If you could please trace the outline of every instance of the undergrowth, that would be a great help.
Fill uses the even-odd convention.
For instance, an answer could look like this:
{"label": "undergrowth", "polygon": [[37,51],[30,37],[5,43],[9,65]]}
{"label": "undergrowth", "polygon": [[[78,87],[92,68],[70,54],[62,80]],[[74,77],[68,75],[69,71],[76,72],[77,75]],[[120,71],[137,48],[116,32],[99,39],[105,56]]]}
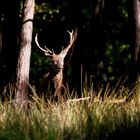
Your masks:
{"label": "undergrowth", "polygon": [[[14,100],[9,96],[4,102],[0,101],[0,139],[3,140],[114,140],[135,139],[135,137],[139,135],[140,127],[140,108],[139,97],[136,93],[134,97],[133,95],[135,91],[134,89],[130,91],[128,87],[124,87],[122,84],[111,90],[109,85],[104,89],[102,88],[95,92],[83,90],[83,96],[80,98],[74,97],[67,93],[65,97],[61,96],[57,102],[50,100],[46,101],[42,98],[38,97],[36,92],[32,88],[33,93],[30,99],[26,108],[22,108],[14,106]],[[9,92],[15,92],[15,89],[10,89]],[[4,94],[12,94],[6,93],[6,89]],[[104,91],[103,95],[100,94]]]}

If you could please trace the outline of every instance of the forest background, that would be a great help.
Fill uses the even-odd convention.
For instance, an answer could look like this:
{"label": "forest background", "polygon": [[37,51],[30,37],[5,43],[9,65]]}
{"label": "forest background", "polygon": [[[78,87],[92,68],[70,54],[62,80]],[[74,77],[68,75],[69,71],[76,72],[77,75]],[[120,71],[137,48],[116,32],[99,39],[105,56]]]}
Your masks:
{"label": "forest background", "polygon": [[[53,0],[36,0],[34,17],[33,24],[33,32],[31,56],[30,75],[30,84],[37,86],[43,76],[47,71],[47,65],[48,61],[42,52],[35,46],[34,39],[35,33],[39,33],[39,41],[42,47],[46,45],[49,49],[53,49],[57,54],[61,51],[62,47],[67,45],[68,41],[68,37],[67,30],[71,30],[77,27],[78,29],[78,36],[73,51],[68,56],[68,60],[66,57],[66,63],[64,73],[64,78],[70,88],[80,90],[81,88],[81,82],[86,83],[89,87],[93,86],[95,88],[104,85],[109,82],[113,85],[117,82],[120,77],[125,77],[132,74],[134,76],[128,78],[128,83],[133,83],[138,71],[138,66],[137,64],[139,49],[136,49],[135,36],[134,16],[134,7],[131,0],[130,3],[126,0],[113,0],[109,1],[101,0],[96,0],[92,1],[88,0],[64,0],[66,1],[60,0],[55,1]],[[1,3],[0,16],[1,21],[0,26],[0,30],[1,34],[0,39],[0,81],[1,89],[9,83],[16,81],[16,73],[17,59],[19,51],[19,39],[18,37],[20,33],[23,4],[22,0],[17,0],[6,3],[7,2]]]}

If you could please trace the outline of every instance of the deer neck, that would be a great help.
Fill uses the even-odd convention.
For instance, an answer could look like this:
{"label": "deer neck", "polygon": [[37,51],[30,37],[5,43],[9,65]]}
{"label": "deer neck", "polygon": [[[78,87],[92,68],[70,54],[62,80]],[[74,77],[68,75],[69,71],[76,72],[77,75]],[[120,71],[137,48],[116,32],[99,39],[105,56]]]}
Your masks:
{"label": "deer neck", "polygon": [[50,70],[49,74],[50,72],[49,76],[53,79],[53,77],[54,77],[63,71],[60,69],[53,69],[51,70]]}
{"label": "deer neck", "polygon": [[55,75],[54,74],[53,80],[55,84],[55,87],[59,87],[57,86],[61,85],[63,77],[63,74],[62,69],[60,72]]}
{"label": "deer neck", "polygon": [[62,87],[63,75],[63,71],[61,70],[60,72],[55,75],[53,79],[55,88],[55,96],[60,93],[61,87]]}

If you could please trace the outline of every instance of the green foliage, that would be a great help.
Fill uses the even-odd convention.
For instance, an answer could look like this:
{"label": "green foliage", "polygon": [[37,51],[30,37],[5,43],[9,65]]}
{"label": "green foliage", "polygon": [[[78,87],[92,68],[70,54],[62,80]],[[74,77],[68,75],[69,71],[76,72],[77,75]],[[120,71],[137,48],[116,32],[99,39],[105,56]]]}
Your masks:
{"label": "green foliage", "polygon": [[[130,70],[131,62],[131,54],[129,52],[129,48],[130,46],[126,44],[121,44],[117,41],[116,40],[116,44],[112,45],[114,44],[107,44],[106,51],[105,53],[106,57],[107,60],[106,60],[108,64],[107,65],[107,69],[108,73],[110,76],[111,77],[108,79],[112,80],[116,80],[116,82],[119,77],[117,79],[116,76],[119,72],[120,74],[120,75],[124,73],[128,73],[129,68]],[[124,67],[125,64],[127,67],[127,69],[123,69]],[[121,68],[122,70],[120,73]]]}
{"label": "green foliage", "polygon": [[60,5],[56,6],[57,7],[53,7],[52,8],[51,3],[44,2],[38,5],[36,3],[36,10],[35,14],[37,15],[35,15],[38,20],[47,20],[48,16],[53,16],[54,13],[59,13]]}
{"label": "green foliage", "polygon": [[33,51],[34,49],[34,51],[31,56],[32,56],[31,59],[31,70],[30,79],[31,79],[30,83],[33,85],[38,85],[41,80],[46,73],[48,72],[49,66],[49,59],[45,56],[43,52],[39,50],[37,50],[38,48],[34,45]]}
{"label": "green foliage", "polygon": [[125,73],[128,73],[131,65],[131,55],[129,37],[128,17],[128,4],[126,0],[122,1],[114,0],[112,1],[107,1],[106,4],[103,15],[103,23],[105,35],[106,36],[105,40],[106,44],[105,55],[107,60],[106,61],[107,70],[109,75],[109,79],[111,80],[115,80],[117,79]]}

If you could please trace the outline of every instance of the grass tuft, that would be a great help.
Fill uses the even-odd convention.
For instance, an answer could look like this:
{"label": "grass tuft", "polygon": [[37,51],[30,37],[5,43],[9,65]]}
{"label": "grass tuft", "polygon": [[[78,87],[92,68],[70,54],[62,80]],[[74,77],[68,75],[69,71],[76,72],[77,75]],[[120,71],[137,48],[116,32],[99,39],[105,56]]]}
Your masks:
{"label": "grass tuft", "polygon": [[[29,98],[28,108],[17,108],[14,106],[12,96],[15,91],[12,86],[10,90],[5,90],[4,93],[7,98],[4,102],[0,101],[0,139],[5,140],[68,140],[101,140],[134,139],[134,137],[139,135],[140,125],[140,105],[138,101],[139,96],[129,97],[134,93],[134,89],[130,91],[128,87],[125,87],[121,84],[112,90],[109,84],[104,88],[106,89],[101,88],[94,96],[91,96],[91,89],[90,94],[83,88],[84,93],[85,93],[83,97],[79,98],[73,96],[67,95],[59,98],[57,102],[49,100],[46,102],[44,98],[40,98],[32,87],[32,94]],[[104,91],[103,97],[102,94],[100,94]]]}

